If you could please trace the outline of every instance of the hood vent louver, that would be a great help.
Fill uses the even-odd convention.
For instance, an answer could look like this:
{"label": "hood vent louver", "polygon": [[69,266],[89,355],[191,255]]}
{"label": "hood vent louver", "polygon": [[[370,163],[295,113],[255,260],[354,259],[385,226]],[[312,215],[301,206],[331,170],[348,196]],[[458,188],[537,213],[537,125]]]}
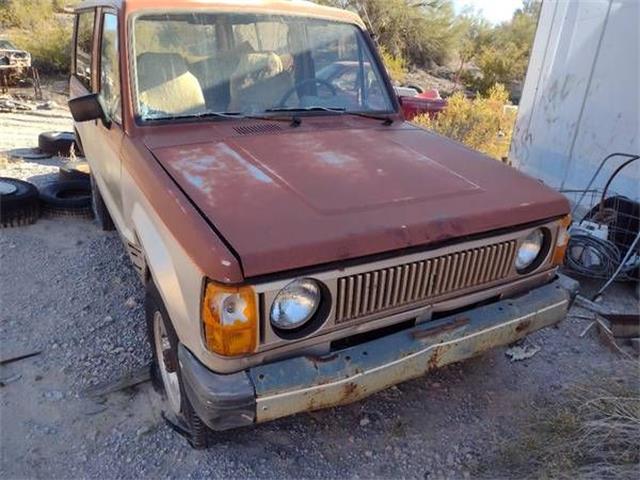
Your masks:
{"label": "hood vent louver", "polygon": [[259,124],[243,125],[234,127],[234,129],[238,134],[243,135],[251,135],[269,133],[277,133],[282,131],[281,125],[275,124],[266,124]]}

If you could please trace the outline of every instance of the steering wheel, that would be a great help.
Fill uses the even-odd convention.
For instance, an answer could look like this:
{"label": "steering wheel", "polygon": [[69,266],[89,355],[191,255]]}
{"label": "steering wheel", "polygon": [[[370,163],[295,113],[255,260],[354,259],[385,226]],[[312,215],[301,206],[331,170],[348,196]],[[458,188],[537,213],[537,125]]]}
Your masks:
{"label": "steering wheel", "polygon": [[310,84],[326,86],[330,92],[333,97],[337,96],[337,91],[334,85],[324,79],[316,78],[311,79],[307,79],[297,83],[284,94],[280,101],[277,105],[278,109],[284,107],[291,96],[295,92],[300,88]]}

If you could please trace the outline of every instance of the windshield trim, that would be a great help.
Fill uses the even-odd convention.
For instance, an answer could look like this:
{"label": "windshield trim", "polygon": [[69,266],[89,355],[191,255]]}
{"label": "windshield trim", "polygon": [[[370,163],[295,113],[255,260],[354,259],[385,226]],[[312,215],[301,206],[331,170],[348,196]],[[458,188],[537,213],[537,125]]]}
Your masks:
{"label": "windshield trim", "polygon": [[[166,118],[162,117],[143,120],[138,114],[135,118],[138,126],[152,126],[172,124],[197,123],[204,123],[211,122],[215,123],[238,122],[251,120],[268,121],[283,120],[283,117],[290,116],[294,118],[331,117],[355,117],[366,118],[371,115],[373,121],[375,116],[388,117],[396,122],[398,113],[397,111],[376,110],[356,111],[333,111],[311,110],[307,111],[303,110],[298,111],[269,112],[268,111],[244,116],[240,114],[236,116],[232,114],[225,116],[226,112],[211,112],[210,115],[205,114],[201,116],[196,115],[177,118]],[[380,118],[381,122],[386,118]],[[215,116],[219,113],[221,116]]]}
{"label": "windshield trim", "polygon": [[[195,9],[171,8],[169,9],[147,9],[135,12],[129,15],[126,23],[127,29],[128,80],[130,89],[132,114],[135,125],[140,127],[153,125],[178,123],[176,119],[143,119],[138,111],[137,65],[135,59],[135,23],[139,17],[153,15],[208,14],[230,14],[237,13],[232,10],[217,8]],[[275,15],[284,17],[303,18],[310,18],[336,24],[349,25],[357,29],[358,41],[368,48],[372,62],[372,67],[376,69],[380,77],[382,87],[387,94],[390,105],[390,110],[381,110],[353,111],[347,113],[367,113],[373,115],[400,115],[400,104],[389,75],[383,63],[377,47],[368,31],[359,23],[355,21],[340,20],[301,13],[291,12],[285,14],[264,9],[250,10],[242,9],[241,13],[251,15]],[[200,118],[198,117],[181,119],[179,123],[202,122],[225,122],[242,121],[242,118],[235,119],[231,118],[213,117]],[[325,116],[344,116],[344,113],[310,111],[308,112],[296,112],[296,116],[302,117]],[[280,113],[257,112],[254,114],[266,117],[271,115],[276,116]]]}

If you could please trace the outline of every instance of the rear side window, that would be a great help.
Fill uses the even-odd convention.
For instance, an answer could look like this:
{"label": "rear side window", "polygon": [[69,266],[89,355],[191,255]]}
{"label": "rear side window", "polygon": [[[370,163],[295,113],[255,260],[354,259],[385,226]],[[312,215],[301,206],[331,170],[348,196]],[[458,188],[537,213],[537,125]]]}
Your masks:
{"label": "rear side window", "polygon": [[94,11],[87,11],[79,14],[77,18],[77,26],[75,54],[75,76],[91,91],[92,59],[92,53],[95,13]]}
{"label": "rear side window", "polygon": [[109,114],[117,123],[121,122],[120,72],[119,67],[118,42],[118,24],[117,17],[112,14],[105,14],[103,22],[100,64],[101,75],[100,76],[100,92],[102,96]]}

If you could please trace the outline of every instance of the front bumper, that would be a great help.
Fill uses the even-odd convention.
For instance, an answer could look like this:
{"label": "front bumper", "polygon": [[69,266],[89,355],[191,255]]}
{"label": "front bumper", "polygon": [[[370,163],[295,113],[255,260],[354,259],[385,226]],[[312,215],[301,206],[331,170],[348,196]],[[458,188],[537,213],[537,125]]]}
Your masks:
{"label": "front bumper", "polygon": [[322,357],[301,356],[259,366],[232,375],[220,375],[207,370],[182,344],[178,352],[185,391],[195,411],[209,427],[215,430],[224,430],[272,420],[297,413],[352,403],[391,386],[423,375],[436,368],[467,359],[487,350],[512,343],[539,329],[555,324],[564,319],[577,292],[578,284],[566,277],[559,277],[556,281],[536,289],[520,297],[501,301],[430,322]]}

